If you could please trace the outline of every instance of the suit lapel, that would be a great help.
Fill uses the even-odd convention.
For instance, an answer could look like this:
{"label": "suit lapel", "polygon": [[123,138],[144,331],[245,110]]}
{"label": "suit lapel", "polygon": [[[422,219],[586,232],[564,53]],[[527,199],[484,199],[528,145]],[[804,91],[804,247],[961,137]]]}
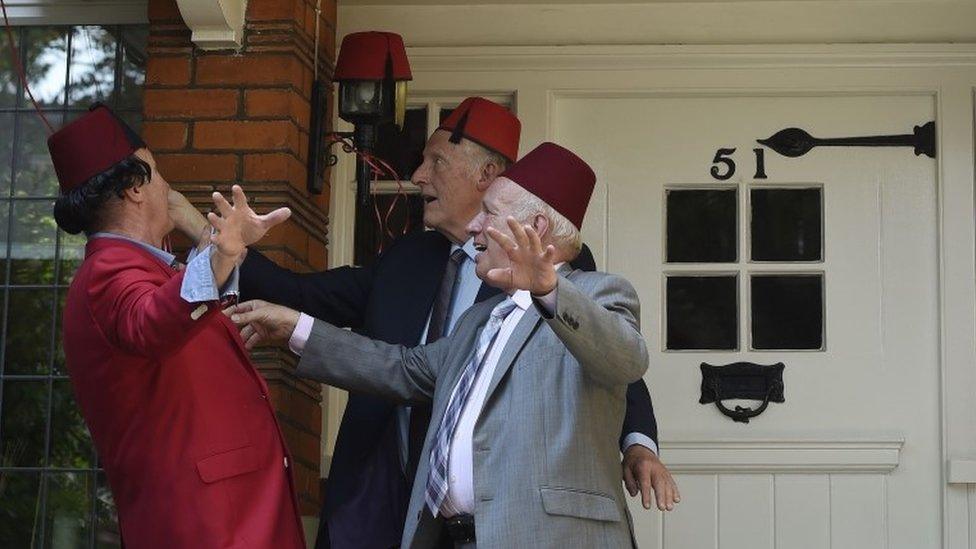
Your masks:
{"label": "suit lapel", "polygon": [[[540,322],[541,318],[538,310],[533,302],[523,315],[507,342],[494,371],[486,396],[485,401],[487,403],[511,367],[515,359],[526,344]],[[572,274],[573,270],[569,265],[564,263],[557,271],[560,276],[567,277]],[[483,284],[483,290],[488,284]]]}
{"label": "suit lapel", "polygon": [[515,359],[526,344],[541,319],[539,314],[533,304],[523,315],[508,340],[500,356],[492,377],[485,399],[486,404],[511,367]]}

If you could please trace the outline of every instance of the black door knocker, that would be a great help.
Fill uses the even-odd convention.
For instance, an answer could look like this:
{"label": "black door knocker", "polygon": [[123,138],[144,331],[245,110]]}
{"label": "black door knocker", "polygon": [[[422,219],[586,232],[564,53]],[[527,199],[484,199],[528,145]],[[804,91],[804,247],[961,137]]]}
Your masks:
{"label": "black door knocker", "polygon": [[[748,423],[750,418],[755,417],[764,412],[770,402],[785,403],[782,375],[785,368],[782,362],[771,365],[763,365],[746,362],[738,362],[722,366],[715,366],[705,363],[701,363],[702,378],[700,404],[715,402],[719,410],[735,422]],[[724,405],[722,400],[739,399],[762,400],[761,404],[755,408],[746,408],[738,405],[731,409]]]}

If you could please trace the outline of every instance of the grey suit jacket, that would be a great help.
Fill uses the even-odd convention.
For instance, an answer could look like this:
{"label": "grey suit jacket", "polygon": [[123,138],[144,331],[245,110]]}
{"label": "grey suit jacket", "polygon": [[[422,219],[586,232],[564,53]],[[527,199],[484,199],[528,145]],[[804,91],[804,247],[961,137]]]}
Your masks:
{"label": "grey suit jacket", "polygon": [[[639,302],[634,288],[622,277],[601,273],[564,270],[558,282],[557,309],[551,318],[543,318],[537,306],[527,310],[503,350],[473,435],[475,512],[478,549],[522,547],[633,547],[632,525],[622,488],[617,438],[623,420],[627,385],[644,375],[649,359],[639,328]],[[475,352],[479,332],[502,295],[471,307],[459,321],[451,335],[430,345],[412,348],[375,341],[316,320],[298,368],[297,374],[354,391],[367,392],[402,402],[433,402],[432,425],[438,425],[462,370]],[[429,429],[412,494],[401,546],[408,548],[434,547],[441,527],[425,506],[424,499],[434,429]]]}

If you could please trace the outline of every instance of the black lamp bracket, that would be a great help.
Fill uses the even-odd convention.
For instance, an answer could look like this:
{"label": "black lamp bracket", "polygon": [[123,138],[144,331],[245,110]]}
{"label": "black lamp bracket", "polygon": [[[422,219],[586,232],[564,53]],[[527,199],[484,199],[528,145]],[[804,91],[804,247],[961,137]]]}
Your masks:
{"label": "black lamp bracket", "polygon": [[354,136],[354,132],[337,132],[329,132],[325,137],[330,140],[326,148],[328,155],[326,162],[327,167],[335,166],[338,162],[338,156],[332,152],[332,147],[339,144],[344,153],[351,154],[356,150],[348,143]]}

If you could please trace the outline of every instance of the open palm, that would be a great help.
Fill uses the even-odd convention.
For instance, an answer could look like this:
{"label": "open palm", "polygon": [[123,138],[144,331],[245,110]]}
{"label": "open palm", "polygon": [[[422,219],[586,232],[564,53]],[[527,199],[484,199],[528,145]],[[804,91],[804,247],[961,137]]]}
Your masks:
{"label": "open palm", "polygon": [[486,274],[487,281],[496,287],[521,290],[527,290],[536,295],[543,295],[553,291],[559,279],[554,266],[556,251],[552,245],[543,246],[540,237],[533,227],[520,225],[513,217],[509,216],[506,221],[514,237],[510,237],[491,227],[487,227],[487,234],[506,252],[511,265],[506,268],[492,268]]}

